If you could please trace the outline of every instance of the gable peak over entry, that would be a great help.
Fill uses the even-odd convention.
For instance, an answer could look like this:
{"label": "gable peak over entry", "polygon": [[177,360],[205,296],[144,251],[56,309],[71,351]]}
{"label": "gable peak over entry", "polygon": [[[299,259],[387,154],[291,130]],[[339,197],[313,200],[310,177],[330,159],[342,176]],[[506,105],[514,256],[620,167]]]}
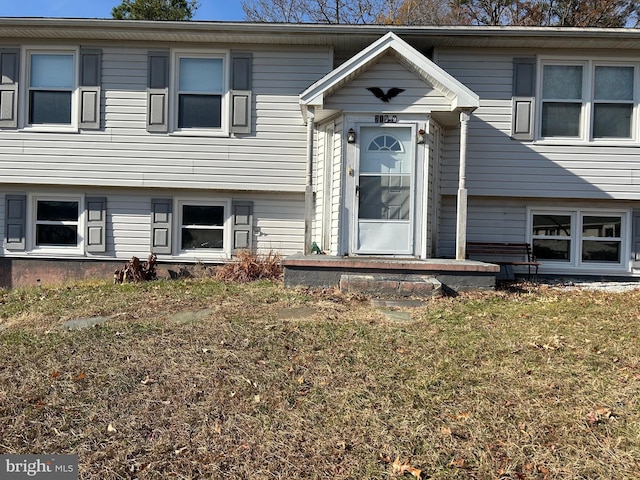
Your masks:
{"label": "gable peak over entry", "polygon": [[302,112],[303,120],[307,122],[307,112],[310,108],[317,111],[322,109],[327,98],[379,61],[381,57],[391,54],[403,65],[424,81],[443,94],[449,101],[447,112],[472,111],[479,107],[479,96],[394,33],[389,32],[320,79],[300,94],[300,105]]}

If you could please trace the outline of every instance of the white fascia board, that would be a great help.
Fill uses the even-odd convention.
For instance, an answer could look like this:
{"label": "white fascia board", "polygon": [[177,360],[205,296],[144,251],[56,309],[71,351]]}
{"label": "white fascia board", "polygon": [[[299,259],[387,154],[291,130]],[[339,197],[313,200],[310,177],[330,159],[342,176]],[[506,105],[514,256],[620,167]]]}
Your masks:
{"label": "white fascia board", "polygon": [[390,32],[378,40],[335,69],[313,84],[300,94],[300,105],[308,105],[323,106],[317,101],[324,102],[324,93],[340,82],[351,75],[364,65],[369,63],[385,53],[389,47],[389,43],[398,36]]}
{"label": "white fascia board", "polygon": [[478,95],[419,52],[392,32],[388,33],[343,64],[316,82],[300,94],[300,103],[303,113],[306,106],[322,107],[326,92],[331,90],[334,86],[353,75],[364,66],[372,62],[392,49],[407,62],[414,66],[414,70],[426,81],[442,92],[451,102],[451,111],[461,108],[469,108],[474,109],[479,107],[479,99]]}
{"label": "white fascia board", "polygon": [[444,94],[452,103],[452,111],[458,108],[479,108],[479,99],[478,95],[432,61],[427,58],[411,46],[396,36],[397,41],[392,46],[396,52],[409,62],[415,66],[415,70],[427,81]]}

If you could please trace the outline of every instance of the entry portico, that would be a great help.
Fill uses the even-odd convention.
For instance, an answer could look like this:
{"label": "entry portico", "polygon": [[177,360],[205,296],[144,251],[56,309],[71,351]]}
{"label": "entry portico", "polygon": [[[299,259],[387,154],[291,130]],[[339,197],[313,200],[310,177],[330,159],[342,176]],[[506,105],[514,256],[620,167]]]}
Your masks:
{"label": "entry portico", "polygon": [[306,250],[315,242],[326,253],[338,256],[378,256],[421,259],[434,258],[436,245],[438,208],[440,204],[439,172],[444,141],[443,128],[460,126],[459,149],[460,155],[457,234],[457,259],[464,259],[466,231],[466,192],[465,177],[467,121],[480,102],[477,95],[391,31],[317,81],[300,95],[300,105],[308,130],[308,157],[306,203],[307,207]]}

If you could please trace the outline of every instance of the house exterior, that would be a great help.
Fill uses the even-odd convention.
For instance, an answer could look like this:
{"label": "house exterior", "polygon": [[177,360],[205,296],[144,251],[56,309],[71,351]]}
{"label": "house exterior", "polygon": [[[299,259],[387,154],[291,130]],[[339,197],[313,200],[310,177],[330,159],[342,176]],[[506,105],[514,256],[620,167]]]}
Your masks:
{"label": "house exterior", "polygon": [[313,244],[329,256],[425,260],[466,258],[466,241],[530,242],[545,275],[640,276],[640,37],[637,30],[591,29],[289,25],[203,22],[146,22],[105,20],[0,18],[0,236],[0,286],[16,286],[64,278],[108,275],[131,256],[146,258],[152,251],[167,268],[177,264],[226,262],[242,247],[290,255],[310,252]]}

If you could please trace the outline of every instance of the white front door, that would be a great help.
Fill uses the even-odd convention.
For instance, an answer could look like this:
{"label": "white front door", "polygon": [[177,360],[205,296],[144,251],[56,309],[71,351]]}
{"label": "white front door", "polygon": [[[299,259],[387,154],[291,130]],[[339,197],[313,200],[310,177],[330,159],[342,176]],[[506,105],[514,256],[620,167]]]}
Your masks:
{"label": "white front door", "polygon": [[359,169],[354,179],[356,183],[355,188],[354,223],[355,229],[352,246],[355,254],[413,255],[413,235],[415,167],[414,129],[410,126],[364,126],[360,128]]}

